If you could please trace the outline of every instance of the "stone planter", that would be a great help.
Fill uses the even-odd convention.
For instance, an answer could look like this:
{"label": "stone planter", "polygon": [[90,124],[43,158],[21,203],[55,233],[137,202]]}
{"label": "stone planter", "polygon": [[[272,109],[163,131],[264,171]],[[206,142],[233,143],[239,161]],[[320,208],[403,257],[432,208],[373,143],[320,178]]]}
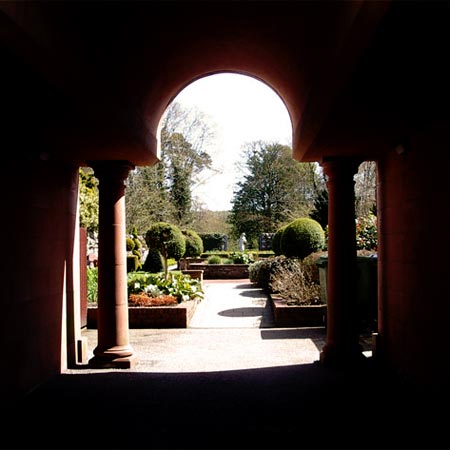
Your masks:
{"label": "stone planter", "polygon": [[[377,318],[377,256],[363,256],[357,255],[357,300],[358,316],[362,324],[372,324],[376,322]],[[322,301],[327,302],[327,288],[328,266],[328,258],[325,256],[321,256],[316,263],[319,268],[320,286],[320,295]]]}
{"label": "stone planter", "polygon": [[[196,308],[200,300],[190,300],[177,305],[165,306],[152,306],[148,307],[132,306],[128,306],[129,320],[129,328],[187,328],[192,318]],[[97,306],[94,304],[88,304],[87,328],[92,329],[97,328]]]}
{"label": "stone planter", "polygon": [[327,307],[325,304],[317,305],[287,305],[285,300],[274,295],[269,295],[270,300],[273,313],[274,323],[275,327],[307,327],[326,326],[326,315]]}

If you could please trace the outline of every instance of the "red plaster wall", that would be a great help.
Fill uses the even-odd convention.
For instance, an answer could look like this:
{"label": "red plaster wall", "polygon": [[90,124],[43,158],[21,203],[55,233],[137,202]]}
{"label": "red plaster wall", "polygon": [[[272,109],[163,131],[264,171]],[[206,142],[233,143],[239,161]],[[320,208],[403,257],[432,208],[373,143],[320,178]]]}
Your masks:
{"label": "red plaster wall", "polygon": [[[9,267],[1,272],[8,273],[8,279],[2,282],[0,325],[3,354],[1,360],[2,381],[0,391],[3,398],[25,392],[59,373],[66,363],[65,348],[65,330],[61,329],[65,321],[63,304],[66,290],[73,290],[70,277],[65,276],[66,270],[71,271],[78,188],[78,169],[73,167],[63,167],[43,161],[31,162],[22,161],[20,165],[3,172],[2,179],[5,190],[4,197],[6,212],[2,220],[7,223],[10,233],[2,234],[5,248],[1,262]],[[8,190],[14,190],[14,196],[8,194]]]}
{"label": "red plaster wall", "polygon": [[396,372],[415,383],[438,385],[447,382],[450,363],[448,341],[450,306],[448,291],[448,282],[450,273],[449,254],[449,236],[450,224],[448,202],[450,192],[446,171],[439,156],[446,153],[450,147],[449,131],[444,126],[431,128],[415,135],[404,143],[404,152],[399,154],[393,149],[379,163],[379,218],[380,222],[379,313],[382,350],[389,364]]}

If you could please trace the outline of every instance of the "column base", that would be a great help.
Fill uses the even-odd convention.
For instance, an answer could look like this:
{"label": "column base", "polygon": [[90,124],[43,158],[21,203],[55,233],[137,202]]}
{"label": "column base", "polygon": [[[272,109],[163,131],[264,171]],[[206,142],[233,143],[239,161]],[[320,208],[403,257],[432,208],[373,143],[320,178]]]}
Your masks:
{"label": "column base", "polygon": [[116,368],[129,369],[135,367],[138,361],[138,359],[130,345],[126,345],[122,346],[115,346],[105,349],[100,348],[98,347],[94,349],[94,357],[89,360],[89,366],[93,368]]}
{"label": "column base", "polygon": [[98,356],[95,356],[89,360],[88,365],[92,368],[105,369],[109,368],[130,369],[135,367],[138,363],[138,359],[136,355],[130,355],[132,356],[120,357],[111,359]]}
{"label": "column base", "polygon": [[343,369],[351,367],[359,366],[368,360],[362,351],[362,348],[359,344],[355,346],[337,346],[330,344],[326,344],[320,354],[320,362],[324,367],[331,368]]}

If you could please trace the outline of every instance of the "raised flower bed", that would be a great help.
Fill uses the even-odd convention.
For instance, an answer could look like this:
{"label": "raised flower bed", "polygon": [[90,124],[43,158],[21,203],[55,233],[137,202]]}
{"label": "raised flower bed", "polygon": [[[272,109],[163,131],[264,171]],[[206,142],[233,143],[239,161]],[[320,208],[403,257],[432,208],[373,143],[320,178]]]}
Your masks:
{"label": "raised flower bed", "polygon": [[[193,316],[200,299],[194,299],[171,305],[155,306],[128,306],[129,322],[129,328],[187,328]],[[93,329],[97,328],[97,304],[88,304],[87,328]]]}
{"label": "raised flower bed", "polygon": [[307,327],[326,326],[326,316],[327,308],[326,304],[304,305],[289,305],[284,298],[274,295],[269,295],[273,314],[275,327]]}
{"label": "raised flower bed", "polygon": [[[171,273],[167,278],[164,273],[132,272],[128,273],[128,302],[129,328],[187,328],[198,304],[203,298],[203,290],[202,283],[203,275],[202,271],[187,270]],[[87,328],[97,328],[97,303],[89,303],[87,313]]]}

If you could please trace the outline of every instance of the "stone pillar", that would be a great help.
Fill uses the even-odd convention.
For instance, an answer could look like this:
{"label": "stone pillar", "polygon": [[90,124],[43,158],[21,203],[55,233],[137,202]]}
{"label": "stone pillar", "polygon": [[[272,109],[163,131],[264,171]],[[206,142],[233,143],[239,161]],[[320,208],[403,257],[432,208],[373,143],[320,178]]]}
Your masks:
{"label": "stone pillar", "polygon": [[125,180],[133,166],[127,162],[113,161],[92,163],[96,176],[99,181],[99,238],[98,261],[98,296],[97,319],[98,341],[97,346],[94,350],[94,357],[89,361],[89,365],[96,368],[131,368],[137,363],[137,359],[132,348],[129,343],[129,330],[127,285],[125,232]]}
{"label": "stone pillar", "polygon": [[327,334],[326,343],[321,352],[320,359],[324,366],[333,367],[343,367],[363,360],[362,348],[359,343],[359,328],[357,318],[357,264],[355,211],[354,174],[358,171],[359,161],[345,159],[325,160],[321,164],[327,177],[328,195],[328,269],[327,292]]}

